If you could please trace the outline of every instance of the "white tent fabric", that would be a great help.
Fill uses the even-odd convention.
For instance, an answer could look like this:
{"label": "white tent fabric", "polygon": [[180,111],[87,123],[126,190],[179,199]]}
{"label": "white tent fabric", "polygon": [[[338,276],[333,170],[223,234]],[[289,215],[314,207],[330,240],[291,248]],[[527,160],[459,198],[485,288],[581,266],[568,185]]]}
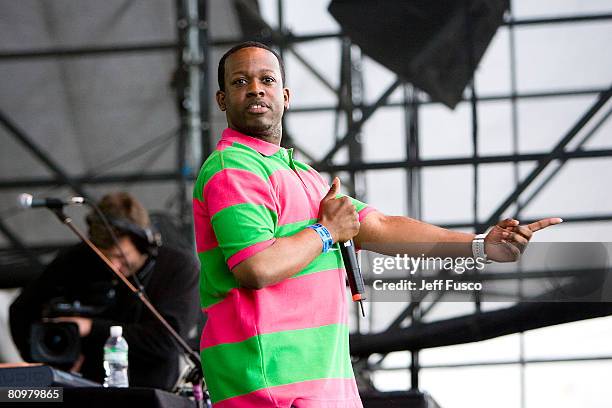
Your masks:
{"label": "white tent fabric", "polygon": [[[177,53],[172,48],[158,51],[111,53],[64,57],[13,58],[0,60],[0,111],[25,133],[29,138],[70,176],[115,175],[133,173],[174,172],[177,166],[177,136],[180,125],[176,96],[171,84],[177,65]],[[144,44],[168,44],[177,43],[176,0],[60,0],[56,1],[32,0],[18,1],[0,0],[0,54],[74,48],[126,46]],[[0,219],[26,244],[73,241],[71,233],[61,226],[50,213],[42,210],[17,211],[16,196],[25,189],[0,190]],[[51,178],[55,175],[4,128],[0,125],[0,182],[37,178]],[[114,189],[126,189],[134,193],[151,210],[173,209],[176,202],[176,184],[169,182],[85,186],[94,198]],[[237,20],[230,2],[209,2],[209,17],[214,35],[226,38],[238,36]],[[67,187],[25,188],[34,195],[63,197],[73,194]],[[84,210],[70,209],[70,214],[81,227]],[[133,151],[141,151],[129,160],[120,160],[123,155]],[[0,247],[7,247],[11,243],[0,233]],[[210,66],[210,73],[216,72],[216,66]]]}
{"label": "white tent fabric", "polygon": [[[0,58],[0,111],[70,177],[103,176],[177,171],[177,137],[180,124],[176,95],[172,83],[178,60],[177,52],[172,47],[163,50],[140,52],[105,53],[64,57]],[[19,0],[0,0],[0,55],[43,52],[57,50],[178,43],[176,0]],[[19,193],[26,191],[37,196],[67,197],[74,194],[69,187],[51,187],[0,189],[0,221],[26,245],[74,242],[76,238],[48,210],[19,210],[16,199]],[[53,179],[56,175],[0,124],[0,183],[29,179]],[[174,181],[84,185],[93,199],[118,188],[132,192],[151,210],[175,210],[177,201],[177,187]],[[231,2],[208,1],[209,34],[215,38],[239,37],[238,20]],[[0,333],[9,334],[5,316],[10,302],[17,293],[13,290],[0,290]],[[16,351],[6,336],[0,336],[0,361],[19,361]],[[66,212],[83,231],[86,208],[70,208]],[[216,84],[216,66],[211,61],[208,81]],[[0,233],[0,249],[10,248],[11,242]],[[216,127],[222,126],[223,116],[216,112]],[[211,86],[211,103],[216,86]],[[217,60],[221,51],[212,54]]]}

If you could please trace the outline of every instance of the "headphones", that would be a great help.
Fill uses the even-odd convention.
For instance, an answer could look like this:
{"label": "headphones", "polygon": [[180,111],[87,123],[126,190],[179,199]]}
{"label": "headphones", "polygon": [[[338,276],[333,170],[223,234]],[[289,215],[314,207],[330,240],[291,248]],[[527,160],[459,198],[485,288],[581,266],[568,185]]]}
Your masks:
{"label": "headphones", "polygon": [[150,227],[142,227],[132,222],[125,219],[106,216],[109,223],[113,227],[130,235],[134,244],[141,253],[146,253],[153,257],[157,257],[159,246],[160,248],[162,244],[160,232],[155,231]]}
{"label": "headphones", "polygon": [[[137,249],[143,254],[147,254],[154,258],[158,255],[158,251],[162,244],[161,236],[162,235],[151,227],[143,227],[131,221],[124,218],[119,218],[104,214],[104,217],[112,227],[129,235]],[[89,214],[86,219],[87,223],[91,226],[95,219],[99,219],[98,214]]]}

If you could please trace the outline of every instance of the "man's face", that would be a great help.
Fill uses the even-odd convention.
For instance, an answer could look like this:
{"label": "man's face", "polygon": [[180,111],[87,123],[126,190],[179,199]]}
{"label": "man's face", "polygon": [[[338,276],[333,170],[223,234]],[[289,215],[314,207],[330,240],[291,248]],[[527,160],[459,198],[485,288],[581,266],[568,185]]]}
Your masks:
{"label": "man's face", "polygon": [[255,47],[247,47],[239,50],[228,57],[225,62],[225,91],[217,91],[217,102],[221,110],[225,111],[229,127],[244,134],[269,140],[281,136],[281,121],[284,110],[289,106],[289,90],[283,87],[279,62],[274,54],[264,49]]}
{"label": "man's face", "polygon": [[[124,276],[129,277],[133,275],[143,266],[147,259],[147,254],[142,254],[136,247],[128,236],[118,238],[118,246],[114,246],[106,249],[101,249],[102,252]],[[125,253],[125,258],[121,255]]]}

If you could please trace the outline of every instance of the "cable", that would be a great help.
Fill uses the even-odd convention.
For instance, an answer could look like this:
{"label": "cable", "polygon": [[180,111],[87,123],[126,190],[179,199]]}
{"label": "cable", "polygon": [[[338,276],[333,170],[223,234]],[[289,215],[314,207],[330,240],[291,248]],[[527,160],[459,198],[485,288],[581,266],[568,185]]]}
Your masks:
{"label": "cable", "polygon": [[92,178],[95,178],[101,175],[106,171],[114,167],[115,165],[127,162],[140,156],[157,147],[167,143],[177,136],[179,129],[175,128],[163,133],[159,136],[136,148],[117,157],[112,159],[107,162],[100,165],[95,168],[90,170],[86,175]]}
{"label": "cable", "polygon": [[[146,169],[151,167],[160,157],[166,150],[166,145],[159,145],[155,151],[151,152],[151,156],[150,156],[148,161],[144,165],[139,168],[138,173],[135,173],[136,178],[139,176],[144,175]],[[124,186],[130,186],[137,182],[137,180],[132,181],[124,183]]]}

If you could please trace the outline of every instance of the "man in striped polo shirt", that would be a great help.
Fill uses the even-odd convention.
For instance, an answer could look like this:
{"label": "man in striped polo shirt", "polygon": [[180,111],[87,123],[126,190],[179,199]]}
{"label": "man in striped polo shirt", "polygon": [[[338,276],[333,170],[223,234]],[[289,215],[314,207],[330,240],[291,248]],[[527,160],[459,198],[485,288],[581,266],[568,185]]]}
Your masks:
{"label": "man in striped polo shirt", "polygon": [[[225,112],[228,124],[216,149],[202,166],[194,191],[193,207],[197,250],[201,265],[200,291],[202,307],[208,318],[201,339],[201,355],[206,383],[215,407],[259,407],[334,408],[361,407],[349,357],[347,305],[344,268],[340,251],[330,244],[352,239],[363,248],[385,253],[384,243],[458,243],[454,254],[439,254],[434,245],[427,255],[472,256],[473,234],[450,231],[405,217],[386,216],[361,202],[341,195],[339,179],[334,179],[331,188],[313,168],[294,159],[292,150],[280,147],[283,111],[289,107],[290,91],[285,87],[284,68],[278,55],[264,44],[247,42],[230,49],[219,62],[217,104]],[[557,223],[561,219],[548,219],[521,227],[516,220],[503,220],[484,239],[487,243],[508,242],[512,250],[488,244],[486,255],[496,261],[515,261],[535,230]]]}

